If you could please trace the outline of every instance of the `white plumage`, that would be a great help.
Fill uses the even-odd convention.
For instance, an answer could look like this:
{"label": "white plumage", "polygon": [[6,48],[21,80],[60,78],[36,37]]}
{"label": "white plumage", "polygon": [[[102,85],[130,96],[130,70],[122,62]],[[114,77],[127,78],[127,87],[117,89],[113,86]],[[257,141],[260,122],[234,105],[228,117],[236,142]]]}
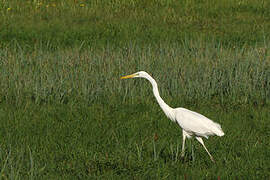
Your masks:
{"label": "white plumage", "polygon": [[177,122],[183,130],[185,130],[188,134],[192,135],[199,136],[207,138],[212,135],[223,136],[224,134],[219,124],[214,122],[206,117],[200,114],[190,110],[183,108],[177,108],[175,109],[176,115],[176,120]]}
{"label": "white plumage", "polygon": [[205,146],[202,137],[208,138],[208,136],[215,135],[219,136],[223,136],[224,134],[219,124],[214,122],[206,117],[196,112],[183,108],[172,108],[166,104],[160,96],[159,93],[157,84],[155,80],[147,73],[143,71],[141,71],[136,73],[122,77],[120,78],[123,79],[134,78],[138,77],[147,79],[152,85],[153,87],[153,92],[156,99],[161,108],[168,118],[175,122],[182,128],[183,134],[183,138],[182,152],[181,154],[183,158],[184,154],[184,150],[185,142],[186,137],[190,138],[193,136],[195,136],[197,140],[201,143],[213,162],[215,162],[213,158]]}

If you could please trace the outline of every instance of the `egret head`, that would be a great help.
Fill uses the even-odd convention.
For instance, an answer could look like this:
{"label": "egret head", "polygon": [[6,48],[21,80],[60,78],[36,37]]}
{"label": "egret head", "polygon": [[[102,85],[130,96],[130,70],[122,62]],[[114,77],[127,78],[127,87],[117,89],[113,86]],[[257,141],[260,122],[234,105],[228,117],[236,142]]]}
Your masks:
{"label": "egret head", "polygon": [[137,72],[133,74],[121,77],[120,79],[126,79],[139,77],[144,78],[147,76],[149,76],[149,74],[144,71],[141,71]]}

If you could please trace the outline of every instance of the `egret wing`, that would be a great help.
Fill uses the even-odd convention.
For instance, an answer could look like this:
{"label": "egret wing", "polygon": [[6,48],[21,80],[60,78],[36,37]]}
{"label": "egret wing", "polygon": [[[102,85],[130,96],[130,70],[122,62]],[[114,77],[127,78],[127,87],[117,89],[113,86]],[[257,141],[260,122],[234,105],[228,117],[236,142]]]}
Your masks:
{"label": "egret wing", "polygon": [[223,136],[224,134],[219,124],[214,122],[208,118],[196,112],[183,108],[177,108],[176,110],[175,108],[176,114],[176,120],[181,127],[182,128],[186,131],[191,134],[195,134],[197,136],[202,136],[208,138],[209,135],[214,135],[214,134]]}

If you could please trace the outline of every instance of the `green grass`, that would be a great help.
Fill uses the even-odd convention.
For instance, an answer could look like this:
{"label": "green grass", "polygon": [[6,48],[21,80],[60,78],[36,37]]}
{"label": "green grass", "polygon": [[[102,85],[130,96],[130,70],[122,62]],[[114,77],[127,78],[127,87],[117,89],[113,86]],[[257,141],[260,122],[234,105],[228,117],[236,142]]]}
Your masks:
{"label": "green grass", "polygon": [[[225,137],[213,137],[206,141],[206,145],[216,160],[216,164],[212,163],[203,148],[197,141],[187,141],[186,155],[184,161],[180,159],[178,154],[181,148],[181,131],[175,124],[167,120],[154,102],[146,104],[142,102],[141,105],[124,103],[115,105],[111,107],[104,105],[81,106],[75,105],[55,105],[37,106],[31,103],[19,108],[1,104],[1,116],[6,122],[0,126],[1,132],[1,162],[2,176],[10,178],[17,176],[21,178],[31,177],[36,179],[45,178],[65,179],[84,178],[123,178],[127,179],[134,178],[145,179],[149,178],[168,179],[181,178],[196,179],[201,178],[212,179],[237,178],[254,179],[258,178],[267,179],[269,175],[269,133],[269,108],[244,108],[232,111],[226,111],[219,107],[201,108],[189,107],[194,110],[199,111],[221,123],[225,132]],[[194,147],[194,156],[191,150],[191,142]],[[155,134],[159,139],[154,140]]]}
{"label": "green grass", "polygon": [[[5,179],[176,179],[270,179],[269,125],[270,107],[270,65],[269,46],[270,19],[269,3],[265,1],[238,0],[204,1],[193,0],[177,1],[172,0],[126,1],[23,1],[13,0],[0,2],[0,97],[0,178]],[[120,80],[120,76],[132,73],[140,70],[148,71],[157,81],[161,95],[167,103],[173,107],[184,107],[203,114],[221,124],[225,133],[225,137],[212,137],[204,142],[217,163],[213,164],[202,146],[194,140],[188,140],[186,146],[186,155],[183,160],[179,156],[182,144],[181,128],[166,118],[155,100],[149,83],[142,79]]]}
{"label": "green grass", "polygon": [[[130,43],[145,44],[149,44],[169,42],[180,42],[185,38],[196,40],[198,36],[206,40],[210,40],[221,41],[228,46],[241,45],[253,45],[259,42],[264,42],[265,37],[269,37],[270,28],[269,13],[270,3],[266,1],[240,0],[223,0],[219,1],[211,0],[204,1],[192,0],[185,0],[181,1],[175,0],[161,0],[163,1],[151,0],[146,1],[134,0],[130,1],[122,0],[108,1],[110,0],[98,1],[70,1],[26,1],[13,0],[3,2],[1,7],[0,26],[4,28],[0,29],[1,43],[8,43],[13,40],[22,42],[30,48],[34,45],[45,44],[50,43],[50,48],[79,46],[82,42],[86,45],[102,47],[106,44],[113,44],[117,46],[122,46]],[[80,6],[83,3],[84,7]]]}

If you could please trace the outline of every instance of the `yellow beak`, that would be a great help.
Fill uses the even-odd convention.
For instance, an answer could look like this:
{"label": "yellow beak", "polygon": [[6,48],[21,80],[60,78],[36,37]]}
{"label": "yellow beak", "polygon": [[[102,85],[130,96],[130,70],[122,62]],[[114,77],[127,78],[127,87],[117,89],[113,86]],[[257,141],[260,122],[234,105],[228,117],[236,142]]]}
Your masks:
{"label": "yellow beak", "polygon": [[120,79],[124,79],[133,78],[137,75],[135,74],[130,74],[132,75],[128,75],[126,76],[120,77]]}

